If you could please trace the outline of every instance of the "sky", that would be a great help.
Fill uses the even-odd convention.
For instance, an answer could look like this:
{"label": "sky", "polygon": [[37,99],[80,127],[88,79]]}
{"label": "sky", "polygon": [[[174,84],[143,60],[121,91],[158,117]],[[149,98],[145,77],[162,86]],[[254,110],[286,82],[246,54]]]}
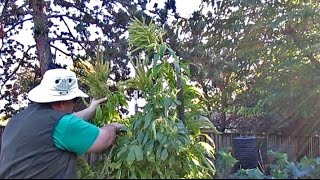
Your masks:
{"label": "sky", "polygon": [[[176,5],[177,11],[180,15],[181,16],[186,18],[190,17],[192,12],[197,9],[199,9],[200,4],[201,0],[176,0]],[[15,38],[20,39],[20,42],[26,45],[27,49],[27,45],[31,45],[35,43],[33,38],[32,31],[30,28],[32,26],[31,22],[29,21],[24,24],[24,32],[17,35],[16,36]],[[152,9],[154,4],[154,3],[158,3],[158,7],[160,8],[164,8],[165,4],[165,0],[150,0],[150,2],[147,6],[147,9]],[[72,65],[72,61],[68,60],[67,58],[67,61],[65,57],[62,53],[58,52],[57,52],[61,57],[62,58],[58,59],[58,63],[68,64],[66,65],[70,66]],[[93,7],[95,3],[101,3],[101,1],[99,0],[94,0],[92,1]],[[0,73],[3,73],[1,69],[0,68]],[[22,56],[22,53],[19,55],[17,56]],[[100,34],[96,36],[101,36],[101,34]]]}
{"label": "sky", "polygon": [[[201,0],[176,0],[176,5],[177,11],[181,16],[186,18],[190,17],[191,13],[195,10],[200,8],[199,7]],[[160,8],[164,8],[165,4],[164,5],[165,0],[151,0],[149,4],[150,5],[146,7],[151,9],[154,3],[158,3],[158,7]]]}
{"label": "sky", "polygon": [[[176,0],[176,9],[180,16],[187,18],[189,17],[194,10],[199,9],[200,4],[201,0]],[[26,49],[29,45],[35,44],[32,33],[32,29],[31,31],[30,28],[32,25],[30,21],[25,23],[23,29],[23,33],[17,34],[15,38],[19,39],[21,43],[25,44]],[[154,4],[154,3],[158,3],[158,7],[160,8],[164,8],[165,4],[165,0],[150,0],[150,2],[147,6],[147,9],[152,9]],[[66,64],[68,67],[72,66],[72,61],[64,56],[61,52],[60,54],[60,58],[58,59],[58,63]],[[28,104],[25,102],[21,104],[14,105],[15,108],[20,108],[25,106]],[[134,99],[129,105],[129,109],[133,109],[134,107]],[[100,3],[102,2],[99,0],[93,0],[91,4]],[[0,100],[0,108],[3,108],[4,104],[2,100]],[[2,74],[4,69],[0,69],[0,74]],[[143,104],[145,102],[138,102],[139,104]],[[21,54],[16,55],[22,57],[22,52]],[[1,12],[3,10],[1,9],[0,9]],[[140,101],[144,101],[142,100],[137,100]],[[59,52],[57,52],[58,54],[59,56]],[[11,68],[14,69],[14,67]],[[19,1],[22,2],[21,0]]]}

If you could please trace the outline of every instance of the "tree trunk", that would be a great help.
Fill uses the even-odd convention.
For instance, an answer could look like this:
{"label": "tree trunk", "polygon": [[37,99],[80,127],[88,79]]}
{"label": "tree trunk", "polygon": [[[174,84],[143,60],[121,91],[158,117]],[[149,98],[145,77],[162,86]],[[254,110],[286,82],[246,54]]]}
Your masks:
{"label": "tree trunk", "polygon": [[44,13],[45,7],[45,2],[42,0],[30,0],[30,4],[32,11],[33,9],[34,30],[34,37],[36,44],[37,54],[40,65],[41,76],[42,75],[43,75],[48,68],[50,63],[52,62],[52,55],[50,47],[50,43],[48,35],[49,30],[48,26],[48,22],[46,14]]}
{"label": "tree trunk", "polygon": [[181,71],[177,72],[177,87],[179,90],[178,95],[177,93],[177,98],[181,103],[178,107],[178,115],[180,120],[185,124],[185,120],[184,107],[184,102],[183,95],[184,97],[183,91],[183,87],[181,75]]}

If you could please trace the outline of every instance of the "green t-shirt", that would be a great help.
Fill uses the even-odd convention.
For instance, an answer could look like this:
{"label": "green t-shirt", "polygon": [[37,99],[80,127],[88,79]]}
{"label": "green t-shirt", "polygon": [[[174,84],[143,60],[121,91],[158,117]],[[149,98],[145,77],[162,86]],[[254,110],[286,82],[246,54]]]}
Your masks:
{"label": "green t-shirt", "polygon": [[81,155],[85,154],[95,141],[99,134],[99,129],[96,125],[91,124],[83,119],[72,114],[69,114],[62,117],[56,126],[53,135],[54,144],[59,148],[63,150],[65,150],[73,152],[79,155]]}

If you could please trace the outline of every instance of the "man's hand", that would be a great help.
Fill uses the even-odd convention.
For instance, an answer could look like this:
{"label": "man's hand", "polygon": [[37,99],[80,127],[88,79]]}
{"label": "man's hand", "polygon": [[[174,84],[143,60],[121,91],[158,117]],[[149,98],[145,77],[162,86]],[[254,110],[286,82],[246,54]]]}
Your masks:
{"label": "man's hand", "polygon": [[119,132],[126,131],[127,130],[127,126],[123,125],[125,124],[115,123],[110,123],[108,124],[112,126],[116,129],[116,133],[121,133]]}
{"label": "man's hand", "polygon": [[126,130],[127,127],[123,124],[117,123],[109,123],[100,128],[99,135],[96,139],[92,146],[90,147],[88,152],[90,153],[94,152],[96,153],[100,153],[107,149],[108,148],[113,145],[114,142],[117,137],[117,133],[121,132],[121,130]]}
{"label": "man's hand", "polygon": [[91,103],[89,107],[95,109],[99,106],[97,105],[99,105],[107,101],[107,97],[103,97],[105,98],[96,99],[92,99]]}
{"label": "man's hand", "polygon": [[102,98],[95,100],[97,99],[92,99],[90,105],[85,109],[81,111],[73,113],[79,117],[84,118],[82,119],[88,120],[94,117],[94,116],[96,112],[97,107],[101,104],[107,101],[107,98],[106,97]]}

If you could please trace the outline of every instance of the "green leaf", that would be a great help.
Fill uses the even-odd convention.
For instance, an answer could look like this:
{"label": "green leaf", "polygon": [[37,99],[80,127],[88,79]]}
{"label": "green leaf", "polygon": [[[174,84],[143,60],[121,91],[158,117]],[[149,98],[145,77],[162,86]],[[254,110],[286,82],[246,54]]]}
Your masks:
{"label": "green leaf", "polygon": [[160,166],[159,168],[157,165],[156,170],[159,175],[161,179],[164,179],[165,177],[163,173],[160,168]]}
{"label": "green leaf", "polygon": [[179,73],[181,72],[181,70],[178,60],[175,60],[173,63],[175,67],[176,72]]}
{"label": "green leaf", "polygon": [[171,48],[167,48],[171,56],[172,55],[174,58],[176,55],[176,54]]}
{"label": "green leaf", "polygon": [[166,148],[164,148],[161,154],[161,158],[163,161],[166,160],[168,156],[168,152]]}
{"label": "green leaf", "polygon": [[145,118],[145,122],[143,128],[144,129],[145,129],[149,126],[152,119],[153,113],[152,111],[149,111],[146,116]]}
{"label": "green leaf", "polygon": [[183,69],[187,76],[190,76],[190,71],[189,64],[183,63],[185,64],[181,64],[181,68]]}
{"label": "green leaf", "polygon": [[144,138],[144,132],[142,131],[141,130],[138,134],[137,139],[140,145],[141,143],[142,145],[142,142]]}
{"label": "green leaf", "polygon": [[206,128],[211,128],[209,129],[213,130],[214,133],[219,134],[221,133],[216,129],[216,128],[212,122],[206,117],[202,116],[200,116],[197,121],[197,123],[201,125],[201,127]]}
{"label": "green leaf", "polygon": [[144,148],[146,152],[147,157],[153,150],[153,145],[154,145],[153,141],[150,141],[145,144],[145,148]]}
{"label": "green leaf", "polygon": [[156,154],[156,158],[159,159],[161,158],[162,148],[163,147],[159,146],[157,148]]}
{"label": "green leaf", "polygon": [[126,144],[117,154],[117,158],[118,158],[127,151],[128,147]]}
{"label": "green leaf", "polygon": [[95,117],[98,121],[102,119],[103,117],[102,110],[100,105],[98,105],[96,109],[96,113]]}
{"label": "green leaf", "polygon": [[159,132],[160,133],[156,134],[156,138],[160,143],[163,137],[163,133]]}
{"label": "green leaf", "polygon": [[214,168],[214,164],[212,162],[209,158],[203,158],[204,165],[205,164],[206,164],[208,169],[209,169],[211,174],[215,174],[216,172]]}
{"label": "green leaf", "polygon": [[130,165],[132,165],[135,159],[135,148],[134,147],[130,147],[130,150],[126,160],[128,161],[126,162]]}
{"label": "green leaf", "polygon": [[205,148],[206,151],[208,155],[214,155],[214,151],[215,152],[213,147],[207,143],[205,142],[198,142],[198,144]]}
{"label": "green leaf", "polygon": [[154,64],[155,66],[160,58],[159,54],[155,53],[157,54],[154,54],[153,61],[153,66]]}
{"label": "green leaf", "polygon": [[154,66],[152,70],[153,70],[153,76],[156,77],[162,69],[162,64],[161,64]]}
{"label": "green leaf", "polygon": [[142,140],[142,145],[143,145],[148,141],[149,137],[149,133],[148,131],[144,137],[143,142]]}
{"label": "green leaf", "polygon": [[215,144],[213,140],[208,134],[204,133],[200,135],[202,135],[202,136],[206,137],[206,139],[213,145],[211,146],[215,146]]}
{"label": "green leaf", "polygon": [[136,173],[134,171],[130,171],[131,174],[129,179],[137,179]]}
{"label": "green leaf", "polygon": [[155,157],[154,153],[150,153],[147,157],[147,160],[150,162],[155,162]]}
{"label": "green leaf", "polygon": [[171,157],[169,159],[169,166],[172,166],[177,163],[176,160],[175,156],[176,157],[177,156],[171,155]]}
{"label": "green leaf", "polygon": [[156,139],[156,132],[157,134],[156,129],[155,124],[156,123],[152,122],[152,126],[153,138]]}
{"label": "green leaf", "polygon": [[193,94],[198,97],[202,97],[202,93],[199,91],[200,90],[193,86],[187,86],[185,89],[185,91],[189,92]]}
{"label": "green leaf", "polygon": [[161,144],[165,144],[167,140],[167,136],[164,135],[160,142]]}
{"label": "green leaf", "polygon": [[135,146],[135,152],[136,160],[138,161],[142,161],[143,159],[143,151],[141,146],[137,146],[136,148]]}
{"label": "green leaf", "polygon": [[168,109],[172,102],[173,101],[169,98],[167,97],[166,96],[163,100],[164,107],[167,109]]}
{"label": "green leaf", "polygon": [[121,172],[123,171],[119,170],[116,175],[116,179],[121,179]]}
{"label": "green leaf", "polygon": [[200,164],[200,163],[197,157],[193,155],[192,154],[191,159],[193,163],[190,164],[192,165],[199,166]]}
{"label": "green leaf", "polygon": [[161,44],[159,48],[159,52],[158,52],[161,58],[162,56],[163,58],[166,48],[167,50],[167,46],[165,44]]}
{"label": "green leaf", "polygon": [[137,169],[137,172],[138,170],[140,177],[141,175],[141,179],[151,179],[149,178],[148,177],[149,172],[145,169],[139,170],[141,169]]}
{"label": "green leaf", "polygon": [[142,120],[143,119],[139,118],[134,122],[134,129],[139,129],[139,125],[141,124]]}
{"label": "green leaf", "polygon": [[174,101],[177,105],[181,105],[181,101],[176,99]]}

